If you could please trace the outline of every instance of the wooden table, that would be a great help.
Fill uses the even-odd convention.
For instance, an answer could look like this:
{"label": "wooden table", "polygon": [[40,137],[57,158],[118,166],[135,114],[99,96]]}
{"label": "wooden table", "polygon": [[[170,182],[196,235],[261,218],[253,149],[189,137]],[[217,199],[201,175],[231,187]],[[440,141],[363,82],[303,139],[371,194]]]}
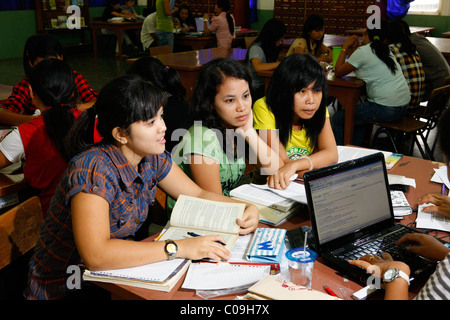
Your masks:
{"label": "wooden table", "polygon": [[142,21],[130,22],[111,22],[96,20],[91,20],[91,24],[93,48],[94,57],[97,57],[98,44],[97,43],[97,31],[100,29],[106,29],[115,31],[117,35],[118,47],[119,50],[118,55],[119,59],[122,59],[123,50],[122,49],[123,36],[123,32],[127,30],[132,30],[141,29],[143,23]]}
{"label": "wooden table", "polygon": [[[407,156],[403,156],[393,169],[387,171],[391,174],[403,175],[409,178],[415,178],[416,184],[416,188],[410,187],[406,195],[411,207],[416,208],[418,200],[426,193],[439,193],[441,185],[437,183],[429,182],[434,173],[433,168],[438,168],[441,164],[427,160]],[[107,283],[96,282],[97,285],[106,289],[111,292],[113,299],[136,299],[159,300],[203,300],[192,290],[182,289],[181,286],[185,277],[184,275],[170,292],[164,292],[123,285],[119,285]],[[339,289],[342,288],[349,298],[356,291],[361,289],[362,285],[350,279],[346,279],[335,270],[324,264],[320,256],[314,265],[313,273],[312,288],[319,291],[323,292],[323,285],[327,285],[342,299],[343,295]],[[307,212],[303,212],[298,215],[292,217],[280,227],[289,230],[304,225],[310,225],[309,217]],[[414,298],[425,282],[416,281],[410,286],[410,298]],[[401,223],[408,224],[415,221],[416,217],[416,212],[403,219]],[[221,300],[231,300],[235,298],[236,294],[232,294],[215,298]],[[369,299],[383,299],[384,291],[379,291]],[[153,241],[154,236],[143,241]],[[268,226],[261,224],[261,228]],[[446,233],[440,233],[439,236],[441,236]],[[446,242],[450,239],[444,239]]]}
{"label": "wooden table", "polygon": [[438,48],[438,49],[443,55],[446,59],[449,64],[450,64],[450,38],[429,37],[428,37],[427,38],[432,44]]}
{"label": "wooden table", "polygon": [[[199,50],[211,47],[217,47],[217,41],[215,35],[205,36],[191,36],[184,34],[175,34],[175,38],[174,41],[175,45],[184,46],[188,46],[195,50]],[[237,38],[233,39],[232,46],[233,48],[240,47],[245,48],[245,43],[244,38],[247,37],[256,36],[259,32],[256,30],[243,30],[241,31],[236,31],[236,37]]]}
{"label": "wooden table", "polygon": [[175,69],[179,73],[182,83],[186,90],[186,97],[189,102],[192,95],[199,72],[202,66],[213,59],[229,57],[239,61],[244,61],[247,53],[247,49],[235,48],[225,49],[227,48],[213,48],[209,49],[205,49],[190,51],[175,53],[156,55],[155,58],[159,59],[163,64]]}
{"label": "wooden table", "polygon": [[[410,32],[413,33],[417,33],[422,34],[425,36],[430,36],[432,32],[433,31],[437,28],[433,27],[424,27],[410,26]],[[352,35],[357,35],[362,36],[364,33],[366,29],[367,28],[359,28],[361,29],[345,30],[346,35],[347,34]]]}
{"label": "wooden table", "polygon": [[4,84],[0,84],[0,105],[2,105],[7,99],[11,94],[13,89],[13,86],[8,85]]}
{"label": "wooden table", "polygon": [[[328,94],[337,98],[345,110],[344,142],[345,145],[353,143],[352,142],[354,127],[354,111],[360,97],[365,91],[365,82],[355,77],[343,76],[345,77],[335,77],[331,79],[328,79]],[[265,77],[266,91],[272,75],[274,71],[262,71],[257,73],[260,76]]]}

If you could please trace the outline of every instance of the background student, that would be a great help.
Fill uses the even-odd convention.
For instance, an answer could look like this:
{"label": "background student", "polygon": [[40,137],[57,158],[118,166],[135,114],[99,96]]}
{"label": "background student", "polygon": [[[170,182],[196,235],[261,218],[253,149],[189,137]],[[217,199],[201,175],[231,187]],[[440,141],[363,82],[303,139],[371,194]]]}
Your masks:
{"label": "background student", "polygon": [[157,39],[156,32],[156,16],[157,14],[155,10],[154,12],[150,13],[144,20],[141,31],[140,38],[141,41],[145,52],[148,52],[150,47],[158,46],[159,44],[158,37]]}
{"label": "background student", "polygon": [[415,45],[411,41],[403,26],[399,21],[395,20],[390,22],[390,26],[388,36],[389,47],[394,55],[402,70],[404,76],[407,81],[410,90],[411,98],[409,105],[409,108],[414,108],[418,107],[423,97],[425,90],[425,75],[421,59]]}
{"label": "background student", "polygon": [[[122,17],[127,19],[131,19],[137,21],[138,19],[134,13],[129,12],[130,8],[129,6],[127,10],[123,10],[120,6],[120,0],[109,0],[103,12],[102,19],[105,21],[117,17]],[[136,54],[139,52],[138,44],[139,45],[137,37],[134,30],[126,30],[126,32],[122,34],[123,41],[130,49],[131,53]],[[105,29],[101,29],[102,34],[109,34],[116,35],[114,30]],[[116,45],[116,55],[118,55],[119,49],[118,42]]]}
{"label": "background student", "polygon": [[316,57],[318,61],[323,62],[332,63],[332,50],[323,44],[324,36],[324,21],[322,17],[315,14],[311,14],[306,20],[304,24],[302,32],[301,37],[294,40],[289,49],[286,55],[288,56],[295,53],[304,54],[310,54]]}
{"label": "background student", "polygon": [[164,120],[166,127],[166,149],[171,153],[175,145],[179,142],[175,137],[172,138],[172,133],[178,129],[187,129],[189,125],[189,116],[188,112],[189,106],[186,100],[186,92],[181,82],[180,76],[175,69],[163,65],[161,61],[153,57],[143,57],[133,63],[127,74],[136,74],[140,76],[145,80],[162,90],[167,98],[167,102],[164,106]]}
{"label": "background student", "polygon": [[231,8],[230,4],[228,0],[218,0],[215,6],[214,10],[215,16],[212,17],[208,27],[209,14],[205,13],[204,18],[204,35],[207,36],[214,32],[216,36],[217,42],[217,47],[231,48],[232,41],[235,37],[235,22],[233,16],[228,12]]}
{"label": "background student", "polygon": [[[39,110],[33,103],[29,87],[30,87],[29,79],[34,66],[42,60],[48,58],[52,58],[63,59],[62,46],[54,36],[47,34],[37,34],[28,38],[24,46],[23,63],[25,78],[15,85],[11,95],[0,108],[0,124],[16,126],[30,121],[39,115]],[[74,79],[76,87],[75,94],[72,101],[75,105],[77,97],[82,102],[76,106],[78,109],[83,110],[87,109],[95,103],[98,94],[91,88],[84,77],[78,71],[73,70]]]}
{"label": "background student", "polygon": [[185,32],[191,32],[196,31],[196,27],[195,20],[192,14],[190,7],[186,4],[183,3],[179,8],[179,11],[175,14],[174,19],[177,29],[180,29]]}
{"label": "background student", "polygon": [[[365,122],[366,120],[393,121],[400,119],[407,111],[411,97],[409,88],[400,66],[390,50],[386,41],[389,30],[387,21],[381,18],[381,28],[368,29],[364,33],[361,47],[357,36],[350,36],[343,45],[335,67],[335,75],[339,77],[354,71],[357,78],[366,82],[367,100],[356,106],[354,118],[354,130],[353,145],[362,145],[365,134],[370,132]],[[344,141],[344,126],[345,110],[338,110],[334,115],[332,121],[337,144],[342,145]],[[350,57],[345,61],[346,53]]]}
{"label": "background student", "polygon": [[256,101],[265,95],[265,78],[258,76],[257,72],[276,69],[280,62],[278,61],[282,46],[284,36],[286,32],[286,25],[281,20],[273,18],[267,21],[252,44],[250,46],[247,53],[245,63],[252,77],[253,89],[253,100]]}
{"label": "background student", "polygon": [[[308,55],[294,54],[283,59],[278,67],[274,72],[269,85],[266,97],[260,99],[253,105],[254,128],[258,130],[260,136],[272,149],[276,151],[283,162],[277,172],[269,177],[267,181],[270,187],[279,189],[287,187],[293,174],[298,173],[302,176],[303,172],[336,163],[338,159],[337,149],[326,105],[327,95],[327,79],[323,69],[314,57]],[[266,183],[265,179],[255,170],[251,181],[259,184]]]}
{"label": "background student", "polygon": [[[450,249],[432,236],[424,234],[409,234],[399,240],[398,245],[406,245],[407,250],[424,257],[433,261],[440,261],[437,266],[435,271],[431,276],[415,298],[419,300],[450,300]],[[409,278],[410,272],[409,267],[405,263],[397,261],[393,261],[389,254],[385,254],[381,257],[372,255],[366,255],[357,260],[350,261],[350,263],[367,269],[373,265],[379,268],[379,273],[382,277],[389,270],[394,268],[403,271]],[[450,110],[447,109],[442,115],[439,122],[438,133],[439,144],[444,154],[446,165],[449,166],[450,152]],[[435,206],[428,207],[426,211],[435,211],[450,218],[450,204],[449,197],[438,194],[427,194],[419,201],[419,205],[426,203],[431,203]],[[408,299],[408,283],[400,277],[390,282],[385,284],[385,299]],[[450,176],[450,170],[448,174]]]}
{"label": "background student", "polygon": [[75,119],[81,112],[73,103],[73,95],[75,91],[73,72],[64,61],[56,59],[47,59],[38,63],[31,73],[29,80],[31,88],[30,94],[34,104],[40,111],[41,115],[28,122],[20,125],[7,135],[0,143],[0,168],[24,161],[24,178],[30,186],[38,191],[44,216],[46,215],[52,197],[63,173],[67,167],[68,155],[65,149],[64,140]]}
{"label": "background student", "polygon": [[[246,158],[256,162],[261,159],[264,167],[268,168],[272,165],[278,168],[279,159],[275,153],[270,153],[267,147],[257,134],[253,127],[251,87],[251,78],[246,68],[239,62],[230,58],[220,58],[207,63],[200,71],[190,107],[191,117],[195,122],[184,135],[182,140],[173,153],[173,159],[187,175],[203,189],[228,196],[231,190],[236,187],[243,175],[246,168]],[[170,198],[167,206],[170,213],[175,201]],[[247,151],[253,152],[251,157]]]}
{"label": "background student", "polygon": [[156,0],[157,23],[156,28],[156,34],[162,47],[167,45],[171,46],[173,52],[174,44],[174,36],[173,32],[174,26],[173,19],[173,15],[177,13],[178,9],[175,5],[175,0]]}
{"label": "background student", "polygon": [[[203,190],[188,178],[172,161],[169,153],[165,151],[165,125],[162,116],[165,99],[161,91],[136,75],[128,75],[112,80],[101,90],[95,107],[87,110],[81,114],[70,132],[67,147],[72,158],[56,192],[30,262],[28,287],[27,294],[28,299],[60,299],[68,296],[69,290],[66,284],[68,266],[81,264],[92,270],[104,270],[131,267],[169,259],[166,250],[166,241],[151,242],[131,241],[135,233],[146,219],[149,206],[154,199],[157,185],[175,200],[180,194],[218,201],[237,202],[229,198]],[[177,248],[175,256],[194,260],[207,257],[215,260],[230,259],[230,253],[216,241],[224,241],[220,235],[213,235],[174,241]],[[252,232],[258,224],[259,216],[257,208],[252,205],[246,205],[243,219],[237,219],[241,234]],[[98,119],[98,131],[104,137],[101,144],[93,144],[92,135],[95,119]]]}
{"label": "background student", "polygon": [[398,20],[402,24],[406,33],[408,34],[411,41],[415,46],[421,58],[425,74],[425,80],[426,86],[424,95],[422,100],[427,101],[432,90],[443,86],[445,78],[450,77],[450,66],[440,51],[424,36],[418,33],[411,33],[410,28],[407,22],[403,20]]}

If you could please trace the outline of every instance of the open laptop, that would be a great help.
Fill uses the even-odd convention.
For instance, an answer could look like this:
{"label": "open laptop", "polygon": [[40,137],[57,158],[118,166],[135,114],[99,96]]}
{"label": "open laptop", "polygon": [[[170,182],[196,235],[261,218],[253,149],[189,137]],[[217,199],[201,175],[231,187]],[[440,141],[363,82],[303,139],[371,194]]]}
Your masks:
{"label": "open laptop", "polygon": [[[203,34],[204,30],[204,26],[203,17],[196,17],[194,18],[195,20],[197,32],[202,32]],[[209,27],[209,23],[208,21],[208,25]]]}
{"label": "open laptop", "polygon": [[[383,153],[376,153],[371,155],[340,163],[305,173],[304,181],[314,240],[314,248],[320,256],[337,270],[364,283],[370,275],[364,269],[349,264],[347,260],[354,260],[366,254],[374,254],[379,255],[383,252],[389,252],[395,260],[402,260],[410,266],[412,279],[425,271],[430,270],[435,266],[430,261],[408,252],[402,247],[395,245],[396,241],[406,233],[419,231],[395,222],[385,164],[385,159]],[[393,244],[391,249],[385,247],[391,240]]]}

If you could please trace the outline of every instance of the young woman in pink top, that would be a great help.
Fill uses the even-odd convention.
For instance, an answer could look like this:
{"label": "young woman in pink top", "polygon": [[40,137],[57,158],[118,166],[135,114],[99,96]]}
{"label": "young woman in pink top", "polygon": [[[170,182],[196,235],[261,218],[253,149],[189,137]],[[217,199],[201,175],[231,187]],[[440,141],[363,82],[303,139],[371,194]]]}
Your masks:
{"label": "young woman in pink top", "polygon": [[214,32],[216,34],[217,42],[217,46],[220,47],[231,48],[232,40],[235,36],[235,30],[234,32],[235,25],[234,18],[228,12],[230,9],[230,4],[228,0],[218,0],[216,5],[214,11],[216,15],[211,18],[211,22],[208,27],[209,15],[207,14],[204,15],[204,33],[206,37]]}

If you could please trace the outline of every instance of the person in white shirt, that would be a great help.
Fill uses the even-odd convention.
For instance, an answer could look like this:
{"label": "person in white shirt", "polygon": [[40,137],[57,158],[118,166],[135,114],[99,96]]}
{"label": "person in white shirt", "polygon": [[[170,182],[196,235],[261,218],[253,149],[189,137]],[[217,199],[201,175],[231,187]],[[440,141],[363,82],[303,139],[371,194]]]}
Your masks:
{"label": "person in white shirt", "polygon": [[147,16],[144,21],[142,27],[140,36],[144,51],[148,50],[150,46],[156,46],[158,43],[158,39],[156,35],[156,11]]}

